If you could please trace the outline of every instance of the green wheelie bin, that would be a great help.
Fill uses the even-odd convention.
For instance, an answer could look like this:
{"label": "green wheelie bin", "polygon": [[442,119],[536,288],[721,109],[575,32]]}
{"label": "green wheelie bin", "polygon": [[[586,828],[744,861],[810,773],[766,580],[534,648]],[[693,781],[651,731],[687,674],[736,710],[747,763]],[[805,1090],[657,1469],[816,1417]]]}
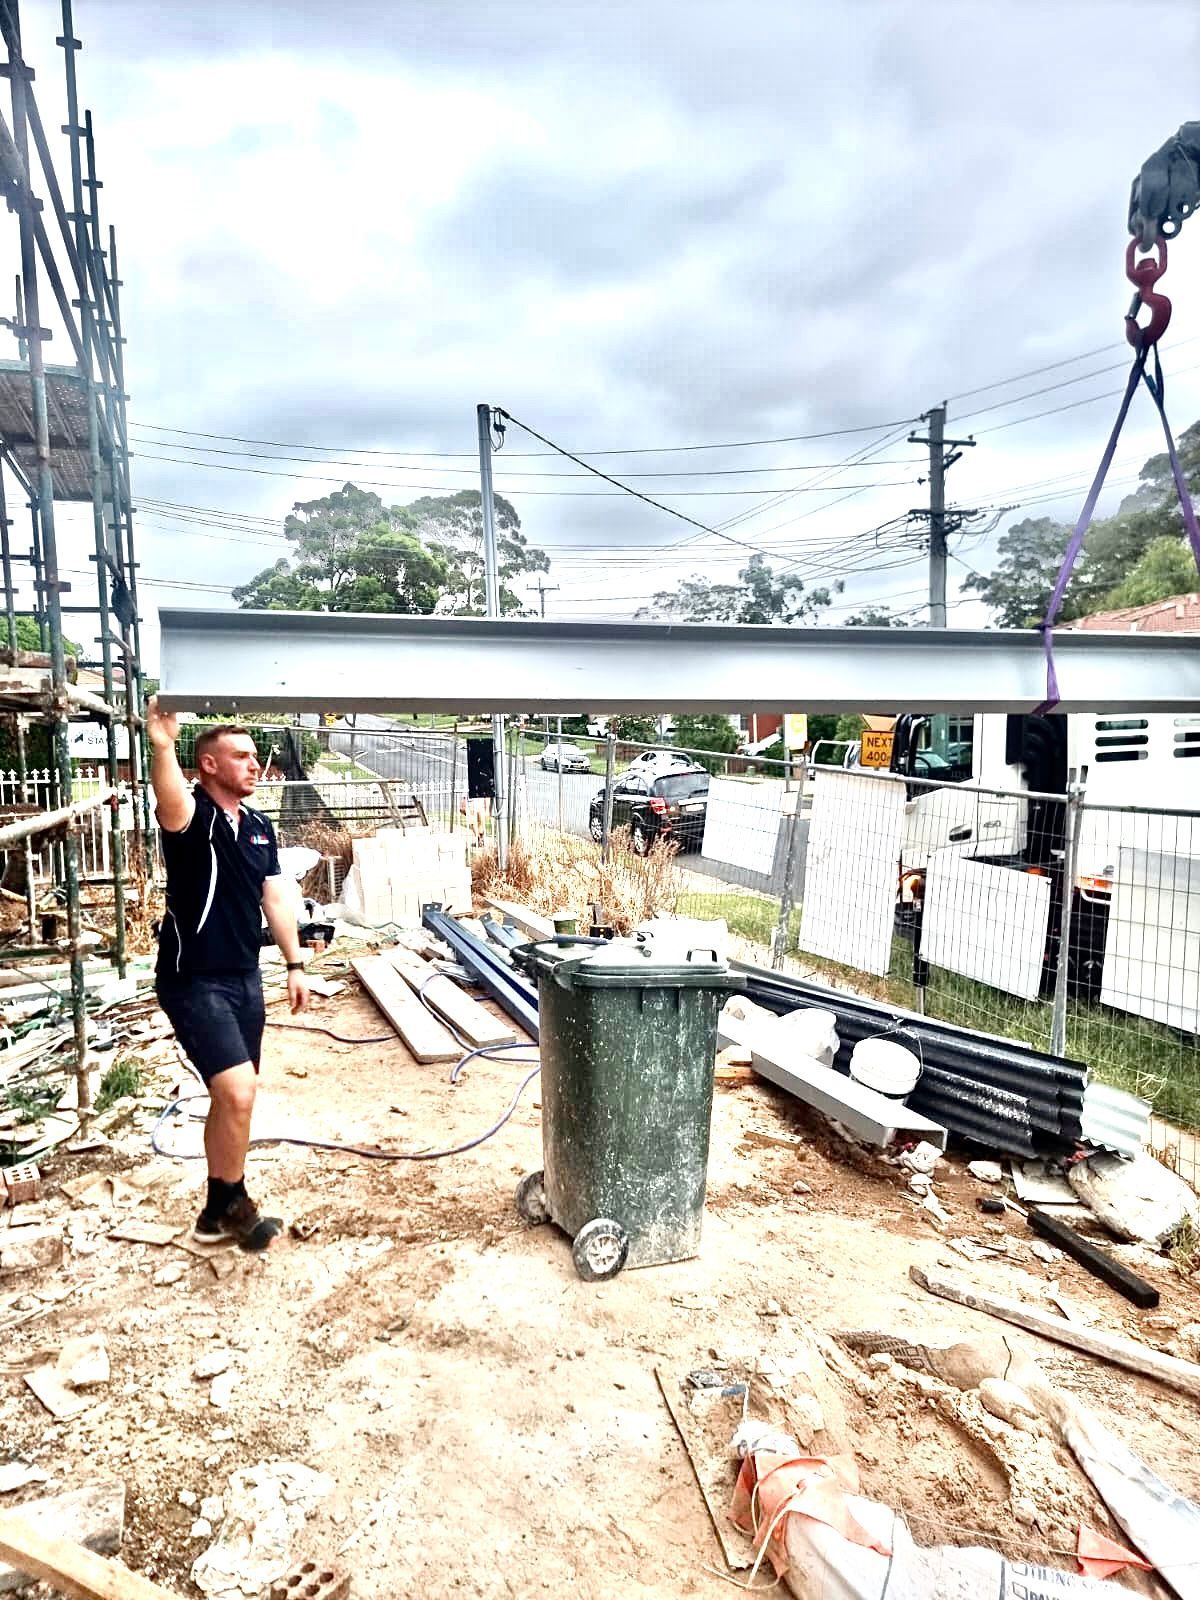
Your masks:
{"label": "green wheelie bin", "polygon": [[578,1275],[590,1282],[612,1277],[624,1267],[662,1264],[695,1256],[699,1251],[710,1134],[718,1014],[728,994],[746,984],[709,950],[692,951],[684,962],[655,960],[652,945],[615,942],[601,946],[550,942],[515,948],[512,959],[538,979],[544,1171],[531,1173],[518,1186],[516,1201],[520,1214],[530,1222],[552,1221],[571,1237]]}

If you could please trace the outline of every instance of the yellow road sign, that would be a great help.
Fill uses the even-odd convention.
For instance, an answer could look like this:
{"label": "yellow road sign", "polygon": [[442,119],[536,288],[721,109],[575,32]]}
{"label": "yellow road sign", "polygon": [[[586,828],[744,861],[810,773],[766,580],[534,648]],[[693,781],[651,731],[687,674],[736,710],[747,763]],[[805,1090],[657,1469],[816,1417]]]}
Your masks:
{"label": "yellow road sign", "polygon": [[865,729],[861,736],[860,762],[864,767],[885,768],[890,767],[894,737],[893,731],[880,731]]}

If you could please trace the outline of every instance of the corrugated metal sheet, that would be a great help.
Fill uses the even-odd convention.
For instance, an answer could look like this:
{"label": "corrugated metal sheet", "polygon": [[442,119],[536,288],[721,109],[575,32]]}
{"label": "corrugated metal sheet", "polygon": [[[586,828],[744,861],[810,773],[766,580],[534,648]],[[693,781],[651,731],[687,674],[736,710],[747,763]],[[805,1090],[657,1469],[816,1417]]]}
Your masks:
{"label": "corrugated metal sheet", "polygon": [[908,1098],[910,1106],[937,1121],[960,1137],[1002,1154],[1036,1157],[1035,1137],[1027,1102],[1020,1096],[974,1082],[929,1066],[923,1073],[917,1087]]}
{"label": "corrugated metal sheet", "polygon": [[1152,1107],[1150,1103],[1128,1092],[1094,1081],[1089,1083],[1083,1096],[1082,1117],[1082,1135],[1084,1142],[1126,1156],[1134,1156],[1148,1139]]}

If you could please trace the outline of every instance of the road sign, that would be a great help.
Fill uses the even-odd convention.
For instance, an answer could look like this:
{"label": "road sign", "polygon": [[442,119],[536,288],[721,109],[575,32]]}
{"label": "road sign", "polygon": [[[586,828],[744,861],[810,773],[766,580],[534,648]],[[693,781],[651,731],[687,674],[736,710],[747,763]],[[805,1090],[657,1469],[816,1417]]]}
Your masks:
{"label": "road sign", "polygon": [[[68,746],[72,760],[106,762],[108,750],[106,729],[99,723],[71,722],[68,727]],[[118,722],[116,729],[117,759],[126,762],[129,758],[129,737],[127,725]]]}
{"label": "road sign", "polygon": [[894,733],[890,731],[880,731],[865,729],[861,736],[860,764],[865,767],[886,768],[890,766],[894,739]]}
{"label": "road sign", "polygon": [[799,713],[790,713],[784,715],[784,728],[783,732],[785,748],[792,753],[802,751],[808,742],[808,721],[807,714]]}

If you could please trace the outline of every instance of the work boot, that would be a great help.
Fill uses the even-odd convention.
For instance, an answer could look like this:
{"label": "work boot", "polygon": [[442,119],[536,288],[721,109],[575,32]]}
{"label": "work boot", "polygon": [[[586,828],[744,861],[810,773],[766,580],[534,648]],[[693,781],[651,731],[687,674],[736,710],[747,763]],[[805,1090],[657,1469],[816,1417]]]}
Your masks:
{"label": "work boot", "polygon": [[262,1251],[282,1229],[282,1219],[262,1216],[248,1195],[240,1194],[224,1212],[217,1216],[205,1209],[199,1216],[193,1230],[193,1238],[200,1243],[217,1243],[232,1237],[245,1250]]}

